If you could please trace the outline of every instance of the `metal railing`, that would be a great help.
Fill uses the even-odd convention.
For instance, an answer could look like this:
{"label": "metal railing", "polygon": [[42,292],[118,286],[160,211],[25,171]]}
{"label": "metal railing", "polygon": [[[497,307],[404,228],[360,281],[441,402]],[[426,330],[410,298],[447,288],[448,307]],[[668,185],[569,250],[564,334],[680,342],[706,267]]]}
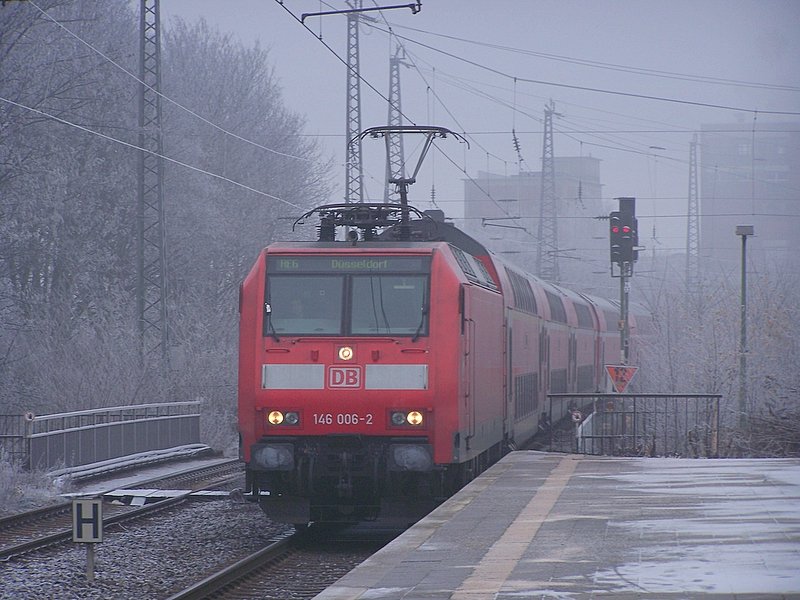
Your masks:
{"label": "metal railing", "polygon": [[0,416],[0,451],[5,459],[15,462],[27,462],[27,449],[28,447],[26,433],[28,429],[28,418],[24,415],[8,415],[4,414]]}
{"label": "metal railing", "polygon": [[23,415],[0,415],[0,448],[6,456],[32,469],[48,469],[84,465],[138,453],[196,443],[200,441],[200,401],[133,405],[37,416],[30,413]]}
{"label": "metal railing", "polygon": [[717,457],[719,452],[720,410],[721,395],[707,394],[549,394],[548,399],[552,424],[549,437],[549,450],[601,455],[646,456]]}

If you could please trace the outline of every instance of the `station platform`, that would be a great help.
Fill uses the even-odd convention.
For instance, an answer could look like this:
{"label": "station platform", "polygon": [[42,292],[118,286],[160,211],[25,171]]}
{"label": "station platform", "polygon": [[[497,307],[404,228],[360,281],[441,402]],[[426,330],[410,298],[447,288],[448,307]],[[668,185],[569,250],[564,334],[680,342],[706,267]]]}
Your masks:
{"label": "station platform", "polygon": [[497,600],[610,598],[619,599],[733,599],[800,598],[800,459],[695,459],[604,457],[520,451],[511,453],[407,531],[320,594],[315,600]]}

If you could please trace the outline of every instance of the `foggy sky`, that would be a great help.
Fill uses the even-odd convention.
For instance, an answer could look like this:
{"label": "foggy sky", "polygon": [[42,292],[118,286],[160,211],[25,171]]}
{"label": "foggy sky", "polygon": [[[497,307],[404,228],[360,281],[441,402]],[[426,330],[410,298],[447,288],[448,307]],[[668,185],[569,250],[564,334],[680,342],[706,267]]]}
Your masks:
{"label": "foggy sky", "polygon": [[[388,95],[388,59],[395,46],[385,31],[389,22],[414,63],[401,71],[403,113],[414,123],[438,125],[469,134],[470,150],[450,139],[437,143],[442,152],[429,155],[418,182],[410,191],[411,203],[429,209],[431,186],[435,183],[437,204],[451,216],[462,215],[463,178],[485,171],[515,175],[520,167],[510,131],[516,130],[526,170],[540,171],[543,107],[551,98],[561,116],[555,120],[555,155],[599,157],[605,199],[635,195],[641,231],[651,231],[654,224],[663,249],[685,248],[689,142],[702,123],[737,123],[747,131],[776,122],[799,122],[799,115],[768,115],[768,111],[800,112],[800,3],[793,0],[661,0],[560,0],[532,1],[424,0],[418,15],[405,8],[370,14],[377,21],[360,31],[361,76],[384,95]],[[345,66],[315,37],[319,34],[343,61],[346,56],[346,17],[336,15],[305,20],[310,32],[289,14],[346,8],[344,1],[285,0],[284,6],[273,0],[241,0],[225,3],[209,0],[172,0],[160,4],[165,25],[176,15],[190,22],[201,16],[220,31],[234,33],[242,42],[268,48],[288,107],[307,118],[306,133],[320,137],[325,154],[333,157],[336,165],[332,173],[335,192],[331,203],[344,200]],[[365,140],[363,150],[367,198],[383,200],[384,149],[381,141]],[[362,128],[386,124],[386,100],[362,83]],[[655,96],[684,102],[654,101],[624,94]],[[405,141],[407,160],[413,160],[413,142]],[[685,102],[718,105],[742,110],[696,106]],[[603,89],[609,94],[566,86]]]}

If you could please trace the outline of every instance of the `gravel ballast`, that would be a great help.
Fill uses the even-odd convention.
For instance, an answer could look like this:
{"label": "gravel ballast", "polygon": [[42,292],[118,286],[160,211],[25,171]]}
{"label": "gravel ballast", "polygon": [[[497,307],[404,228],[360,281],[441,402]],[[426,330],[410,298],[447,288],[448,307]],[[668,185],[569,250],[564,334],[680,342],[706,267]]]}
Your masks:
{"label": "gravel ballast", "polygon": [[135,523],[109,526],[104,532],[103,541],[95,546],[95,578],[93,584],[87,581],[86,572],[87,552],[83,544],[68,543],[0,563],[0,599],[7,600],[54,598],[62,599],[133,600],[162,599],[198,581],[219,568],[244,557],[265,546],[276,536],[292,529],[286,525],[271,523],[256,504],[225,499],[213,501],[193,501]]}

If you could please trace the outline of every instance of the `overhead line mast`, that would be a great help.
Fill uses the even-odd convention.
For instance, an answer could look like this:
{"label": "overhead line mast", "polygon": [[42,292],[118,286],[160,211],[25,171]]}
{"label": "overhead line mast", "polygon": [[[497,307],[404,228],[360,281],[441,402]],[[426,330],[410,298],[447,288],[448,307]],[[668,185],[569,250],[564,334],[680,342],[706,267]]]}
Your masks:
{"label": "overhead line mast", "polygon": [[559,272],[557,254],[558,245],[557,222],[558,211],[555,184],[554,155],[553,144],[553,116],[555,112],[554,103],[551,99],[549,105],[545,105],[544,118],[544,129],[542,163],[540,209],[538,232],[537,271],[539,276],[546,280],[555,282],[559,281]]}
{"label": "overhead line mast", "polygon": [[143,364],[154,355],[160,354],[162,375],[169,372],[169,339],[167,309],[166,238],[163,195],[163,142],[162,135],[160,18],[158,0],[140,0],[140,78],[138,116],[139,133],[138,142],[140,149],[138,166],[137,253],[137,305],[140,339],[140,353]]}
{"label": "overhead line mast", "polygon": [[[389,87],[389,101],[387,123],[389,127],[401,128],[403,124],[401,98],[400,65],[408,65],[405,61],[405,52],[402,46],[398,45],[395,52],[394,56],[390,58]],[[404,178],[405,160],[402,134],[390,132],[387,136],[388,146],[388,153],[386,169],[386,180],[384,198],[385,203],[396,201],[399,193],[394,191],[391,180],[399,180]],[[391,197],[394,192],[395,198]]]}
{"label": "overhead line mast", "polygon": [[698,187],[697,154],[697,134],[694,134],[693,139],[690,144],[689,172],[688,205],[686,260],[686,288],[688,293],[697,294],[700,282],[699,269],[699,210]]}
{"label": "overhead line mast", "polygon": [[360,15],[358,11],[362,10],[362,0],[348,0],[352,10],[347,13],[347,75],[346,124],[345,203],[356,202],[360,203],[364,201],[363,182],[363,165],[361,149],[361,108],[360,104],[361,90],[359,47],[359,25]]}
{"label": "overhead line mast", "polygon": [[301,22],[310,17],[343,14],[347,15],[347,58],[346,141],[345,176],[345,203],[357,202],[362,203],[364,199],[363,180],[363,165],[361,149],[361,121],[360,82],[359,22],[363,12],[386,10],[400,8],[409,8],[414,15],[421,10],[421,0],[408,4],[362,8],[362,0],[347,0],[351,9],[304,13],[301,17]]}

